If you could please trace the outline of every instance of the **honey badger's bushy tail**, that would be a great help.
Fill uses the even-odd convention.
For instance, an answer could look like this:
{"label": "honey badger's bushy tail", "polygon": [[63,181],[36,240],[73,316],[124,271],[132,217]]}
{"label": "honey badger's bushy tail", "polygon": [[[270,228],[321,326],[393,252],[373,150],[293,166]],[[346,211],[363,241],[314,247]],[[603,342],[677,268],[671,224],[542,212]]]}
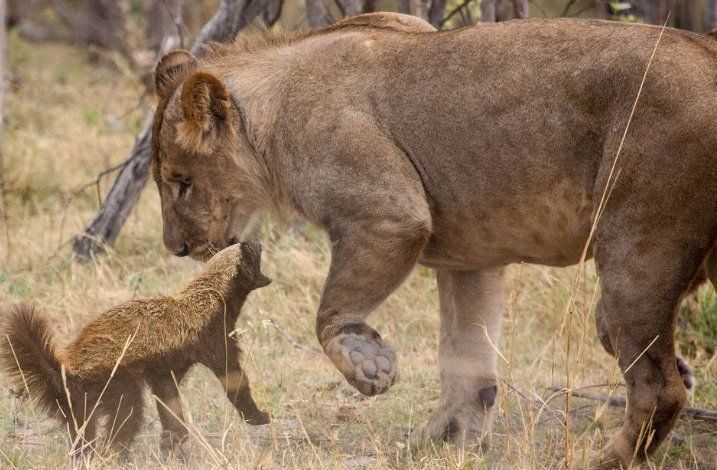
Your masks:
{"label": "honey badger's bushy tail", "polygon": [[56,418],[64,420],[69,416],[67,402],[67,398],[61,372],[61,363],[54,344],[50,327],[47,321],[36,313],[31,305],[22,303],[5,308],[0,318],[2,325],[2,336],[0,340],[0,365],[10,377],[14,386],[20,390],[25,390],[47,413]]}

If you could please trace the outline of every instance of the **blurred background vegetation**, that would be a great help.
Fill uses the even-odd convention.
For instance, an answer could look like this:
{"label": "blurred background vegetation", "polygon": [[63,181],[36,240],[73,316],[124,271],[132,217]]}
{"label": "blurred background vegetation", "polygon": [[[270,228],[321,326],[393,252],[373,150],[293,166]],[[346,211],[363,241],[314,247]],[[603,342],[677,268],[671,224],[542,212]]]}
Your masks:
{"label": "blurred background vegetation", "polygon": [[[705,32],[717,27],[717,0],[442,0],[244,0],[235,3],[242,12],[242,23],[266,27],[277,26],[286,30],[330,24],[343,17],[374,11],[392,11],[412,14],[428,20],[439,29],[451,29],[472,24],[478,21],[502,21],[516,18],[539,17],[571,17],[600,18],[668,25],[698,32]],[[8,0],[7,24],[17,29],[21,37],[37,41],[58,41],[76,44],[85,44],[120,52],[129,57],[150,49],[158,49],[165,36],[179,33],[186,40],[196,35],[217,8],[218,0]]]}

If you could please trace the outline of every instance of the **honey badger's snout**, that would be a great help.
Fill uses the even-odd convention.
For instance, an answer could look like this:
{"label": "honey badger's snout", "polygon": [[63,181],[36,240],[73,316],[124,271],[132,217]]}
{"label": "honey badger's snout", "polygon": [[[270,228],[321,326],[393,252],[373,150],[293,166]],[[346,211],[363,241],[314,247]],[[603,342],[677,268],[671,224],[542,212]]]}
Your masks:
{"label": "honey badger's snout", "polygon": [[251,274],[253,288],[260,288],[269,285],[273,280],[261,272],[261,253],[262,249],[260,243],[255,241],[240,242],[241,258],[241,264],[243,265],[247,272]]}

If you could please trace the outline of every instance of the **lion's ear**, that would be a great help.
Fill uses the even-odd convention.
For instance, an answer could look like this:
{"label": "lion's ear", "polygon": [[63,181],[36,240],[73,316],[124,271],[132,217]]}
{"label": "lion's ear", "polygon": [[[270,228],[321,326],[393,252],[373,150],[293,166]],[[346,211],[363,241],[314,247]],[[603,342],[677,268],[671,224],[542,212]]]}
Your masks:
{"label": "lion's ear", "polygon": [[186,147],[200,153],[208,154],[212,152],[220,130],[226,123],[231,107],[231,101],[229,93],[220,80],[212,74],[204,72],[195,72],[186,79],[183,85],[181,97],[182,114],[184,120],[177,125],[178,141]]}
{"label": "lion's ear", "polygon": [[166,99],[170,97],[184,78],[191,72],[195,70],[198,65],[196,57],[186,50],[177,50],[164,55],[157,65],[155,72],[155,91],[158,97],[162,99]]}
{"label": "lion's ear", "polygon": [[202,72],[196,72],[189,76],[184,83],[181,98],[184,121],[192,121],[206,130],[219,120],[226,120],[231,105],[229,93],[219,79],[210,73]]}

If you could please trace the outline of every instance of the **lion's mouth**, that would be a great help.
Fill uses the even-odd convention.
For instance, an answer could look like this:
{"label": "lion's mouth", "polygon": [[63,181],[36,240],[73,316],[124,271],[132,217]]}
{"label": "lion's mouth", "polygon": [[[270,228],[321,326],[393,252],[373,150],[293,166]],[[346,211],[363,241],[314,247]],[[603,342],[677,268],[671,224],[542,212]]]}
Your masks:
{"label": "lion's mouth", "polygon": [[219,251],[211,248],[210,244],[203,244],[203,245],[192,247],[189,252],[189,256],[193,259],[197,261],[205,262],[209,260],[215,253]]}
{"label": "lion's mouth", "polygon": [[190,248],[189,255],[192,259],[203,262],[207,262],[210,258],[223,249],[240,241],[234,237],[231,237],[230,239],[224,242],[209,242]]}

